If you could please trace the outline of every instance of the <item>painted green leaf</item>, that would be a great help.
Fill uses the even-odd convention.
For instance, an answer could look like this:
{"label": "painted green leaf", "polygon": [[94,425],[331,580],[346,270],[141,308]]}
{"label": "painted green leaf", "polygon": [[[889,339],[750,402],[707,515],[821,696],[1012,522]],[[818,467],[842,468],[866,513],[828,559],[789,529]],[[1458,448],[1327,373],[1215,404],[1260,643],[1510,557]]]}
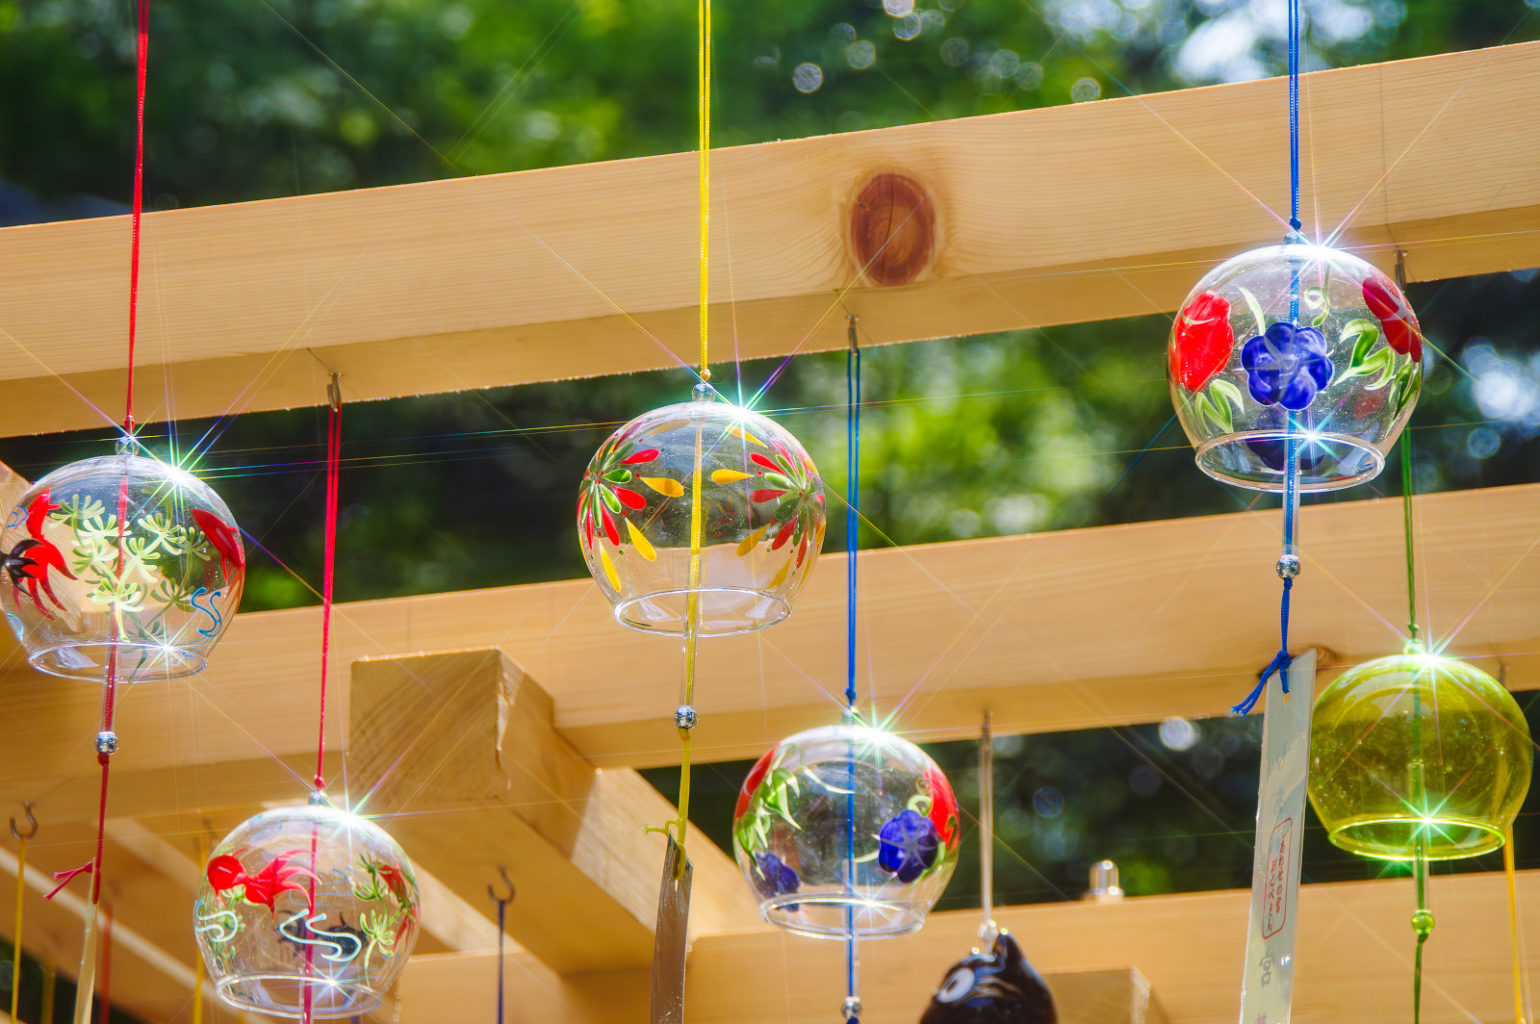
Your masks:
{"label": "painted green leaf", "polygon": [[1361,366],[1380,335],[1380,328],[1374,321],[1364,318],[1359,318],[1351,321],[1344,327],[1341,336],[1342,343],[1353,343],[1353,348],[1350,365],[1354,367]]}
{"label": "painted green leaf", "polygon": [[1265,332],[1267,324],[1265,315],[1259,303],[1253,294],[1246,288],[1240,286],[1239,290],[1246,302],[1255,323],[1255,334],[1260,335]]}

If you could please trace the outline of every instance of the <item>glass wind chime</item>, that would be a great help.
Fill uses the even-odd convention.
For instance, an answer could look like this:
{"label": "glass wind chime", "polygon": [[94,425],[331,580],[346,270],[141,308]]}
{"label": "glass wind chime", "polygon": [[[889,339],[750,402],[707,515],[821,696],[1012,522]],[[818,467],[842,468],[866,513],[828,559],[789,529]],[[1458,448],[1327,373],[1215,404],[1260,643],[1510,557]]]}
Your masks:
{"label": "glass wind chime", "polygon": [[918,931],[955,870],[960,842],[959,814],[951,786],[939,767],[916,744],[860,721],[856,683],[856,629],[859,502],[860,354],[852,317],[847,362],[848,499],[846,517],[847,563],[847,659],[846,716],[841,724],[811,729],[780,741],[757,761],[742,786],[733,818],[734,853],[766,921],[800,936],[842,939],[846,945],[847,988],[840,1015],[849,1024],[858,1024],[862,1008],[857,985],[857,943],[862,939],[903,935]]}
{"label": "glass wind chime", "polygon": [[599,447],[582,478],[577,505],[577,528],[584,559],[599,589],[612,604],[616,621],[636,630],[683,638],[684,659],[680,699],[672,719],[682,744],[678,817],[661,829],[669,835],[660,896],[653,975],[652,1021],[682,1020],[683,974],[690,868],[684,849],[689,814],[690,735],[698,720],[694,699],[698,638],[756,631],[784,620],[821,552],[826,526],[825,490],[814,463],[796,437],[761,414],[724,401],[709,381],[709,303],[711,3],[702,0],[698,19],[699,149],[699,380],[689,401],[653,410],[626,423]]}
{"label": "glass wind chime", "polygon": [[1279,648],[1251,693],[1233,708],[1244,715],[1267,695],[1252,894],[1241,1004],[1241,1019],[1287,1019],[1291,1008],[1302,816],[1308,766],[1310,700],[1289,702],[1291,658],[1288,637],[1291,593],[1302,566],[1296,545],[1300,494],[1349,487],[1375,478],[1415,407],[1422,380],[1422,336],[1415,316],[1398,284],[1359,257],[1305,238],[1300,218],[1299,91],[1301,23],[1300,0],[1287,0],[1289,47],[1288,94],[1290,213],[1284,242],[1243,253],[1216,267],[1193,288],[1174,320],[1168,348],[1169,383],[1178,418],[1195,448],[1198,467],[1214,478],[1243,488],[1283,493],[1283,546],[1274,568],[1282,581]]}
{"label": "glass wind chime", "polygon": [[1337,678],[1317,699],[1311,736],[1310,800],[1334,845],[1364,857],[1412,864],[1418,904],[1410,919],[1417,943],[1414,964],[1414,1022],[1420,1019],[1423,948],[1435,924],[1427,900],[1428,862],[1473,857],[1505,847],[1531,782],[1533,746],[1526,719],[1514,698],[1497,679],[1467,663],[1435,653],[1422,641],[1417,623],[1410,448],[1404,437],[1401,454],[1408,603],[1408,637],[1400,654],[1365,663]]}
{"label": "glass wind chime", "polygon": [[1048,986],[1025,957],[1012,934],[999,928],[993,918],[993,844],[994,840],[993,751],[990,718],[986,712],[979,745],[980,861],[982,920],[979,932],[981,946],[949,969],[921,1017],[920,1024],[1057,1024],[1057,1014]]}
{"label": "glass wind chime", "polygon": [[115,453],[75,462],[49,473],[26,490],[0,530],[0,558],[8,578],[0,581],[0,607],[34,668],[54,676],[102,683],[103,704],[94,744],[101,773],[98,829],[94,857],[80,868],[57,873],[53,897],[78,875],[92,875],[75,1011],[77,1024],[89,1019],[95,980],[98,905],[102,886],[105,821],[111,760],[120,746],[114,723],[120,689],[138,681],[177,679],[199,673],[239,605],[245,573],[245,549],[230,510],[213,490],[184,470],[149,456],[136,435],[133,400],[141,241],[149,3],[139,0],[136,13],[136,140],[131,223],[125,414]]}
{"label": "glass wind chime", "polygon": [[352,1017],[374,1011],[404,968],[419,933],[420,897],[412,865],[398,844],[378,826],[330,802],[324,778],[326,684],[333,592],[340,460],[341,406],[336,375],[331,382],[326,479],[321,662],[317,765],[308,804],[269,810],[246,820],[216,845],[206,865],[193,908],[195,936],[209,975],[223,1001],[241,1009],[300,1019]]}
{"label": "glass wind chime", "polygon": [[1355,255],[1309,241],[1301,231],[1299,160],[1299,45],[1301,24],[1298,0],[1289,0],[1289,63],[1290,218],[1284,243],[1244,252],[1217,267],[1196,284],[1175,318],[1168,346],[1169,383],[1177,416],[1194,447],[1198,468],[1218,480],[1248,489],[1283,493],[1285,521],[1284,545],[1275,569],[1283,581],[1283,644],[1267,675],[1237,711],[1248,712],[1265,690],[1267,676],[1287,668],[1287,598],[1301,567],[1295,543],[1300,493],[1343,489],[1375,478],[1415,407],[1422,380],[1422,334],[1399,284]]}

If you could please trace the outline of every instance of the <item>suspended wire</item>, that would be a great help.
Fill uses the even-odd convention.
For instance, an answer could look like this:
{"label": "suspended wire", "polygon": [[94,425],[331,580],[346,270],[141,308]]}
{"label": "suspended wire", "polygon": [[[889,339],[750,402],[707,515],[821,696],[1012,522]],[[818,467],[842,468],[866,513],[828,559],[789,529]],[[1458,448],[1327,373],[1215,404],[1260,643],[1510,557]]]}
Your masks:
{"label": "suspended wire", "polygon": [[[847,387],[847,474],[845,519],[847,558],[847,647],[845,700],[847,721],[854,723],[857,718],[857,624],[860,503],[859,473],[860,451],[861,356],[857,332],[858,317],[847,315],[846,383]],[[847,904],[845,911],[846,996],[842,1011],[848,1024],[859,1024],[858,966],[857,939],[853,908]],[[855,799],[856,787],[854,755],[847,758],[845,861],[847,895],[853,897],[855,877]]]}
{"label": "suspended wire", "polygon": [[322,601],[322,630],[316,770],[313,780],[314,790],[319,793],[325,791],[324,766],[326,743],[326,705],[333,602],[340,466],[342,409],[339,375],[333,373],[328,388],[328,442],[326,465],[326,486],[324,516],[324,555]]}

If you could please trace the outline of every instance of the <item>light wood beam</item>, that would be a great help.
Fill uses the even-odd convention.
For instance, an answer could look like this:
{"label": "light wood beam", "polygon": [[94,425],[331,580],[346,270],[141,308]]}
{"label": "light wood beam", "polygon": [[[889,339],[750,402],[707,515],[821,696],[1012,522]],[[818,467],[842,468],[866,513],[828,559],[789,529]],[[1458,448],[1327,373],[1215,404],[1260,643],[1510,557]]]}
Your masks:
{"label": "light wood beam", "polygon": [[[352,773],[367,794],[358,799],[364,813],[379,816],[415,860],[463,898],[489,906],[486,889],[505,865],[519,893],[508,909],[507,932],[542,961],[564,973],[649,963],[663,839],[643,832],[643,824],[662,825],[678,812],[633,770],[596,768],[552,728],[552,701],[530,678],[497,651],[463,651],[444,654],[362,661],[354,664],[350,720]],[[704,932],[757,926],[758,916],[734,865],[697,829],[687,844],[695,872],[692,923]]]}
{"label": "light wood beam", "polygon": [[[973,737],[982,711],[991,708],[999,732],[1041,732],[1219,715],[1248,691],[1277,646],[1279,514],[1258,512],[875,551],[863,555],[864,604],[859,640],[872,668],[862,687],[897,728],[925,741]],[[334,664],[425,651],[500,646],[551,694],[556,731],[593,765],[634,767],[674,763],[679,749],[670,714],[677,701],[678,651],[666,641],[619,628],[590,580],[338,605],[333,630]],[[237,616],[208,669],[192,683],[138,683],[119,707],[113,814],[209,807],[222,797],[250,804],[294,795],[308,774],[314,733],[313,645],[319,612],[311,608]],[[1540,689],[1539,484],[1419,496],[1416,515],[1425,625],[1430,635],[1493,673],[1505,666],[1511,689]],[[835,719],[844,670],[844,586],[841,558],[825,557],[787,622],[757,634],[702,643],[695,756],[708,761],[752,757],[788,732]],[[1397,651],[1406,604],[1399,499],[1308,506],[1302,516],[1304,570],[1296,585],[1291,639],[1296,647],[1318,646],[1337,667]],[[33,799],[53,819],[90,817],[95,808],[90,745],[99,708],[96,688],[37,677],[13,665],[0,686],[0,799]],[[331,700],[331,743],[344,750],[348,697],[340,689]],[[295,776],[264,754],[293,760]]]}
{"label": "light wood beam", "polygon": [[[111,1001],[146,1021],[186,1020],[189,1015],[194,979],[193,958],[197,956],[190,918],[190,900],[181,885],[144,863],[125,846],[110,841],[103,855],[106,869],[102,903],[113,908]],[[77,866],[94,854],[94,827],[60,825],[45,818],[37,839],[28,846],[23,945],[32,956],[55,963],[61,977],[75,979],[79,969],[90,878],[85,875],[49,901],[42,896],[56,885],[48,872]],[[9,941],[14,934],[16,855],[7,836],[5,848],[0,848],[0,931]],[[236,1013],[220,1004],[211,984],[205,988],[205,1020],[215,1023],[257,1019]]]}
{"label": "light wood beam", "polygon": [[[1146,979],[1169,1019],[1184,1024],[1233,1024],[1237,1010],[1250,893],[1236,890],[1127,899],[1115,904],[1063,903],[996,909],[996,919],[1019,937],[1028,956],[1061,996],[1066,1024],[1074,1019],[1066,972],[1134,971]],[[1409,878],[1304,886],[1301,893],[1293,1019],[1299,1024],[1402,1024],[1410,1018],[1413,888]],[[688,1019],[697,1024],[822,1024],[835,1018],[843,991],[843,959],[836,945],[769,932],[702,938],[695,943],[688,965]],[[1423,1020],[1429,1024],[1504,1020],[1513,1008],[1505,883],[1500,872],[1434,878],[1430,897],[1438,922],[1426,947]],[[863,1020],[914,1021],[947,968],[976,943],[977,911],[939,913],[914,937],[865,943],[860,947]],[[510,1013],[523,1008],[527,1019],[573,1024],[641,1018],[647,991],[646,972],[600,974],[555,980],[526,958],[510,957],[506,966]],[[403,986],[403,1024],[438,1024],[489,1011],[496,956],[428,957],[410,967]],[[1521,914],[1525,973],[1540,971],[1540,913]],[[1520,907],[1532,909],[1540,898],[1540,872],[1520,872]]]}
{"label": "light wood beam", "polygon": [[[713,158],[715,252],[732,271],[714,276],[714,328],[724,347],[745,359],[844,346],[843,312],[856,312],[874,342],[894,342],[1172,310],[1207,265],[1233,252],[1280,238],[1286,185],[1285,81],[1277,79],[721,150]],[[649,369],[693,361],[695,315],[695,156],[677,155],[151,214],[144,220],[146,270],[156,284],[142,296],[137,416],[143,421],[322,403],[327,368],[341,372],[350,398],[369,399]],[[1321,236],[1348,222],[1348,239],[1385,267],[1403,247],[1414,281],[1540,265],[1540,42],[1308,74],[1303,83],[1304,222]],[[121,408],[127,223],[120,217],[0,230],[0,436],[104,425]],[[901,287],[867,287],[850,247],[852,203],[872,174],[898,170],[930,192],[934,255]],[[1161,338],[1147,338],[1152,368],[1158,364]]]}

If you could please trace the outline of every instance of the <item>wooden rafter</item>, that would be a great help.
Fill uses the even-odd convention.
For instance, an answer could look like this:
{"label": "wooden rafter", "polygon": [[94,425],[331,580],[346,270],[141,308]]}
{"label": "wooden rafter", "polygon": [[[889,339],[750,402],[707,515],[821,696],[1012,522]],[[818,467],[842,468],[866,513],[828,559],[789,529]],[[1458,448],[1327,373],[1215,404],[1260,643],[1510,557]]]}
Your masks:
{"label": "wooden rafter", "polygon": [[[842,312],[855,311],[873,341],[893,342],[1172,310],[1208,262],[1281,236],[1283,225],[1266,207],[1286,195],[1282,79],[721,150],[713,162],[718,253],[733,269],[714,278],[718,338],[733,337],[735,323],[753,324],[720,353],[752,358],[843,346]],[[320,404],[328,369],[341,371],[349,397],[368,399],[630,371],[688,363],[694,342],[694,156],[678,155],[154,214],[145,219],[146,265],[156,284],[141,297],[141,361],[172,369],[139,374],[140,420]],[[1540,265],[1540,46],[1540,42],[1310,74],[1303,84],[1306,225],[1321,236],[1347,224],[1349,240],[1386,267],[1403,248],[1414,281]],[[0,230],[0,436],[102,425],[121,400],[126,241],[122,218]],[[932,255],[903,287],[867,287],[848,243],[852,203],[872,174],[901,170],[930,194]]]}
{"label": "wooden rafter", "polygon": [[[867,592],[860,640],[871,660],[870,691],[898,729],[924,740],[970,737],[987,707],[1001,732],[1041,732],[1221,714],[1248,691],[1277,644],[1275,563],[1281,526],[1277,512],[1258,512],[875,551],[863,557]],[[679,749],[668,713],[677,701],[677,666],[654,638],[619,628],[590,580],[338,605],[333,631],[333,662],[479,647],[499,647],[552,697],[556,731],[586,759],[601,768],[671,764]],[[317,609],[238,615],[210,666],[194,685],[141,683],[120,706],[114,798],[127,814],[294,797],[310,772]],[[1435,595],[1425,626],[1495,673],[1504,665],[1513,689],[1540,689],[1540,584],[1535,573],[1540,484],[1429,495],[1416,499],[1422,577]],[[818,565],[791,618],[771,632],[702,643],[696,756],[709,760],[752,757],[787,732],[832,720],[843,670],[844,584],[840,557]],[[1309,507],[1303,512],[1304,559],[1292,635],[1295,644],[1321,646],[1338,666],[1397,651],[1405,601],[1399,502],[1368,501]],[[0,692],[0,799],[35,799],[54,818],[84,820],[94,812],[95,784],[89,748],[98,704],[95,688],[36,677],[13,652]],[[337,752],[345,748],[347,697],[332,700],[339,725],[327,731]]]}
{"label": "wooden rafter", "polygon": [[[492,865],[505,865],[519,894],[508,907],[507,932],[540,960],[565,974],[649,963],[663,838],[643,833],[642,825],[663,826],[678,811],[638,774],[628,768],[596,769],[552,728],[550,697],[496,650],[368,660],[354,664],[350,709],[351,767],[366,811],[391,817],[391,830],[414,860],[460,896],[486,907]],[[757,913],[735,865],[697,829],[686,845],[694,867],[692,926],[705,934],[759,926]]]}
{"label": "wooden rafter", "polygon": [[[1249,899],[1243,890],[1126,899],[1114,904],[1061,903],[997,909],[996,920],[1019,937],[1028,956],[1067,997],[1066,972],[1137,967],[1171,1020],[1189,1024],[1230,1024],[1235,1018]],[[1300,1024],[1402,1024],[1410,1018],[1413,886],[1404,878],[1304,886],[1301,891],[1293,1020]],[[821,1024],[835,1018],[843,985],[843,960],[829,943],[764,932],[703,938],[694,945],[687,971],[689,1018],[699,1024]],[[1435,878],[1431,889],[1438,922],[1427,946],[1423,1018],[1431,1024],[1504,1020],[1513,1010],[1506,893],[1501,873]],[[914,1021],[948,966],[976,944],[977,911],[935,914],[918,936],[861,945],[863,1017],[876,1021]],[[554,1024],[588,1024],[638,1018],[648,993],[645,970],[558,980],[526,957],[508,958],[509,1013]],[[496,957],[425,957],[408,973],[401,993],[402,1024],[452,1024],[464,1017],[449,1011],[449,993],[486,992],[468,1005],[490,1013]],[[1526,974],[1540,970],[1540,916],[1529,912],[1522,920]],[[1540,898],[1540,872],[1520,872],[1520,905],[1533,907]]]}

